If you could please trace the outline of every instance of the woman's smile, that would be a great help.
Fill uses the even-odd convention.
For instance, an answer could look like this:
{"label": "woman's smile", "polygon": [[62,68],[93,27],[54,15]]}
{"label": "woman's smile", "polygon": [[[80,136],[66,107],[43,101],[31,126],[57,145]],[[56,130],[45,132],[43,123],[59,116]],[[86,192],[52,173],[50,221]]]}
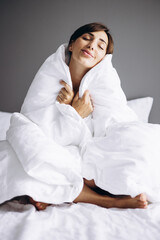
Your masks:
{"label": "woman's smile", "polygon": [[82,49],[83,54],[87,57],[91,58],[95,58],[94,57],[89,51],[85,50]]}

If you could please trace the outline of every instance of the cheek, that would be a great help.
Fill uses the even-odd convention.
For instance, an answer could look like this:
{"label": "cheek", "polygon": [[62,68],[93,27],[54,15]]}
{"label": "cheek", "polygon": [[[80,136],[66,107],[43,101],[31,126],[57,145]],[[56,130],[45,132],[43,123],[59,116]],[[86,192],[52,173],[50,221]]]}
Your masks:
{"label": "cheek", "polygon": [[77,39],[75,43],[75,47],[78,48],[80,48],[83,44],[83,43],[81,39]]}
{"label": "cheek", "polygon": [[78,53],[82,48],[82,46],[80,45],[82,45],[80,41],[77,41],[73,47],[73,52]]}
{"label": "cheek", "polygon": [[99,54],[97,59],[99,60],[97,61],[101,61],[105,56],[105,53],[101,53]]}
{"label": "cheek", "polygon": [[72,55],[75,56],[78,54],[78,50],[77,46],[74,46],[72,50]]}

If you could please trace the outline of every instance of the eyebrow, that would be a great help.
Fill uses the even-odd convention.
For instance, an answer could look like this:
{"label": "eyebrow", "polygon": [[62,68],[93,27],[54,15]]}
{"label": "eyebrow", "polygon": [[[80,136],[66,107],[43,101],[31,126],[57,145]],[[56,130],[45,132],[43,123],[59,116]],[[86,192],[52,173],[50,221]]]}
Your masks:
{"label": "eyebrow", "polygon": [[[90,32],[87,33],[92,36],[93,38],[94,36],[95,35]],[[107,46],[107,44],[104,40],[100,38],[99,40],[100,40],[106,44]]]}

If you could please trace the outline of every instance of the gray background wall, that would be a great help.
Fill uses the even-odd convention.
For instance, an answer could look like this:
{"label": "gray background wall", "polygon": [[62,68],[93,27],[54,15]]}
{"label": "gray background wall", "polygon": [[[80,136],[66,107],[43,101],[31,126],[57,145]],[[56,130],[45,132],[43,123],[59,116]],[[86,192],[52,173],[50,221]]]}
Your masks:
{"label": "gray background wall", "polygon": [[118,72],[122,83],[122,87],[128,99],[140,97],[151,96],[154,98],[154,102],[150,118],[150,122],[155,123],[160,123],[160,28],[160,0],[136,0],[132,1],[128,0],[83,0],[79,1],[75,0],[0,0],[0,97],[0,111],[8,111],[10,112],[19,111],[25,96],[35,74],[41,65],[48,56],[55,52],[59,45],[68,41],[72,32],[82,25],[88,23],[96,21],[106,24],[111,29],[115,44],[115,51],[113,57],[113,63]]}

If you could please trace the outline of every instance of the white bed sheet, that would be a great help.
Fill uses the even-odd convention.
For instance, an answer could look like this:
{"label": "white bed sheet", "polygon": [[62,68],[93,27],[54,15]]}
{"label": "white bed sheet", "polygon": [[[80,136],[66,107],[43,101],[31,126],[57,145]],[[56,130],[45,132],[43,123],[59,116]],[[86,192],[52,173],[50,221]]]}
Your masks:
{"label": "white bed sheet", "polygon": [[35,210],[34,206],[29,204],[27,205],[20,204],[16,201],[6,203],[0,206],[0,235],[2,240],[26,240],[30,239],[35,240],[75,240],[107,240],[105,239],[114,240],[140,240],[160,240],[160,204],[150,204],[147,209],[118,209],[114,208],[110,209],[106,209],[90,204],[81,203],[75,204],[66,204],[48,207],[46,210],[39,212]]}

